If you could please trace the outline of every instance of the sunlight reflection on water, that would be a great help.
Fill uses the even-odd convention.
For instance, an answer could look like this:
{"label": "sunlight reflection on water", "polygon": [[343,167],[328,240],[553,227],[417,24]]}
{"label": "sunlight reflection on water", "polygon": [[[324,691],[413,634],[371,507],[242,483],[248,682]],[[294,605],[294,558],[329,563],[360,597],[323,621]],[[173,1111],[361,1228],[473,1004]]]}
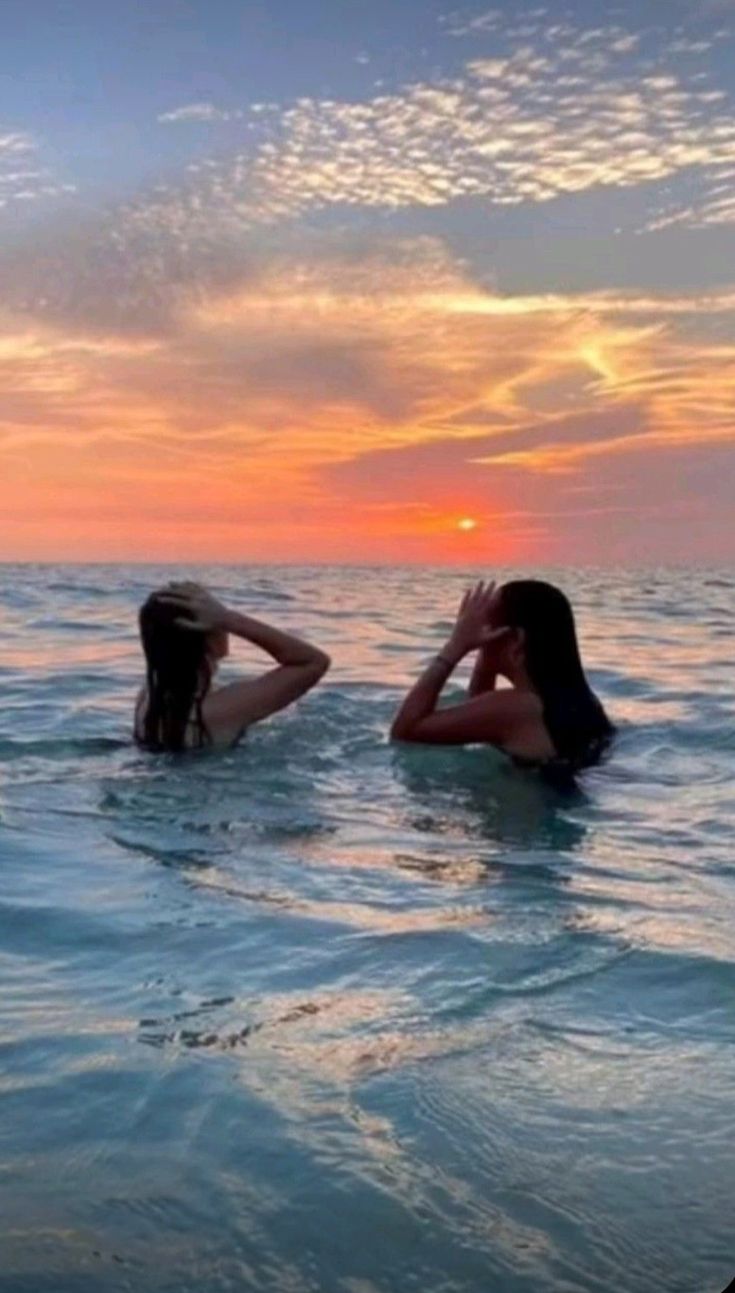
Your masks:
{"label": "sunlight reflection on water", "polygon": [[[147,590],[172,571],[137,567],[6,567],[0,594],[0,838],[4,883],[0,913],[2,1154],[2,1288],[11,1293],[172,1293],[269,1288],[355,1293],[467,1293],[496,1288],[506,1293],[647,1293],[724,1287],[730,1278],[735,951],[732,787],[735,761],[730,640],[735,584],[721,572],[562,572],[578,613],[590,675],[621,729],[612,760],[564,793],[488,751],[391,748],[385,734],[399,692],[435,645],[471,571],[210,568],[199,573],[227,599],[312,637],[334,656],[328,681],[298,707],[255,730],[238,750],[176,759],[141,756],[129,743],[131,697],[140,674],[134,611]],[[257,654],[243,645],[236,664],[254,667]]]}

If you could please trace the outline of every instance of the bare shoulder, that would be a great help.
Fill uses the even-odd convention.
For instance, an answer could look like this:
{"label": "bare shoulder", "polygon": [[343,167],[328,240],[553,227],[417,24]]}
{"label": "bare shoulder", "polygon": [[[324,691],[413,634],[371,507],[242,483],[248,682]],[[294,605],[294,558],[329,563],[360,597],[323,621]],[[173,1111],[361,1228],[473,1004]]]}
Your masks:
{"label": "bare shoulder", "polygon": [[250,702],[252,682],[246,678],[213,688],[207,693],[202,705],[202,715],[210,742],[216,746],[224,746],[232,744],[242,735],[252,720],[250,713]]}
{"label": "bare shoulder", "polygon": [[502,748],[510,755],[528,759],[544,761],[555,756],[556,752],[545,724],[543,704],[536,692],[507,688],[491,694],[495,704],[494,716],[497,728],[502,734]]}
{"label": "bare shoulder", "polygon": [[510,688],[501,688],[490,693],[483,693],[470,703],[476,705],[478,721],[486,723],[493,734],[490,739],[512,752],[518,747],[533,746],[536,754],[536,747],[543,747],[539,752],[545,755],[548,742],[545,738],[545,727],[543,719],[543,704],[535,692]]}
{"label": "bare shoulder", "polygon": [[215,744],[230,743],[238,738],[247,727],[266,718],[293,703],[318,683],[329,666],[329,657],[320,655],[308,664],[280,665],[253,679],[244,679],[224,685],[209,693],[203,705],[203,716]]}
{"label": "bare shoulder", "polygon": [[482,693],[474,699],[477,704],[484,704],[488,711],[500,715],[506,716],[510,719],[532,719],[541,717],[543,712],[541,700],[535,692],[508,687],[502,687],[490,692]]}

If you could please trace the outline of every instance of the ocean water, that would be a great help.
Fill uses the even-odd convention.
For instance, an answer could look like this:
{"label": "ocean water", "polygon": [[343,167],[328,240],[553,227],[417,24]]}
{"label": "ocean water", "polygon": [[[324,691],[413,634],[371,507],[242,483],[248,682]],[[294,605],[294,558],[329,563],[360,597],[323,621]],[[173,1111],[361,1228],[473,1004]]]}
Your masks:
{"label": "ocean water", "polygon": [[[150,588],[173,576],[172,567],[3,566],[0,581],[0,1283],[2,1293],[216,1293],[254,1289],[312,1293],[719,1293],[735,1274],[735,724],[733,657],[735,577],[725,571],[556,572],[576,607],[589,674],[621,731],[611,760],[566,793],[488,750],[390,747],[386,729],[400,693],[449,628],[452,610],[473,570],[223,567],[195,571],[235,605],[314,638],[335,660],[326,681],[292,710],[256,728],[235,751],[159,758],[139,754],[128,741],[132,699],[141,675],[134,612]],[[258,654],[242,643],[224,671],[256,666]]]}

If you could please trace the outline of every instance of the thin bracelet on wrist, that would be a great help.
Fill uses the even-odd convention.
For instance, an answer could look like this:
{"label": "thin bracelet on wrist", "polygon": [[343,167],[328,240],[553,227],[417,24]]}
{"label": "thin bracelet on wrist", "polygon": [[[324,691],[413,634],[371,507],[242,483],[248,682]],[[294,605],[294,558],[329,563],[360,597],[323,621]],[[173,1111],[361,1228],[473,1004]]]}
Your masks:
{"label": "thin bracelet on wrist", "polygon": [[446,656],[441,651],[435,654],[435,660],[440,661],[449,668],[452,669],[456,666],[457,661],[453,660]]}

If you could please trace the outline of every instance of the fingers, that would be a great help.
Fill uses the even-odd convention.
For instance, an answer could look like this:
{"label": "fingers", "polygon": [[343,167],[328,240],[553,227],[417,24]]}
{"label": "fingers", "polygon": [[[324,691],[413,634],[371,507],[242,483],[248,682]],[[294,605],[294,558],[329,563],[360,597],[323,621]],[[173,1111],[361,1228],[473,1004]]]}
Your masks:
{"label": "fingers", "polygon": [[458,616],[476,610],[486,610],[494,590],[494,583],[490,582],[487,585],[481,580],[466,589],[459,605]]}
{"label": "fingers", "polygon": [[475,603],[478,610],[484,615],[488,614],[491,602],[495,589],[495,585],[494,581],[479,581],[475,589]]}
{"label": "fingers", "polygon": [[175,626],[197,632],[203,633],[207,631],[206,626],[195,620],[178,616],[174,621]]}
{"label": "fingers", "polygon": [[465,597],[465,602],[470,602],[477,603],[478,606],[488,603],[494,593],[495,585],[493,581],[486,582],[481,580],[467,590]]}
{"label": "fingers", "polygon": [[190,594],[173,592],[165,593],[158,595],[157,601],[188,613],[184,616],[178,616],[172,621],[176,626],[203,632],[207,631],[207,624],[202,622],[199,608],[196,603],[195,597]]}
{"label": "fingers", "polygon": [[190,581],[173,581],[168,583],[159,595],[163,596],[174,595],[181,597],[182,596],[189,598],[200,596],[207,591],[200,585]]}
{"label": "fingers", "polygon": [[495,644],[512,632],[511,626],[502,626],[494,629],[488,627],[484,630],[482,638],[482,646],[487,647]]}
{"label": "fingers", "polygon": [[182,593],[164,593],[158,594],[156,600],[162,603],[183,608],[193,608],[192,598]]}

